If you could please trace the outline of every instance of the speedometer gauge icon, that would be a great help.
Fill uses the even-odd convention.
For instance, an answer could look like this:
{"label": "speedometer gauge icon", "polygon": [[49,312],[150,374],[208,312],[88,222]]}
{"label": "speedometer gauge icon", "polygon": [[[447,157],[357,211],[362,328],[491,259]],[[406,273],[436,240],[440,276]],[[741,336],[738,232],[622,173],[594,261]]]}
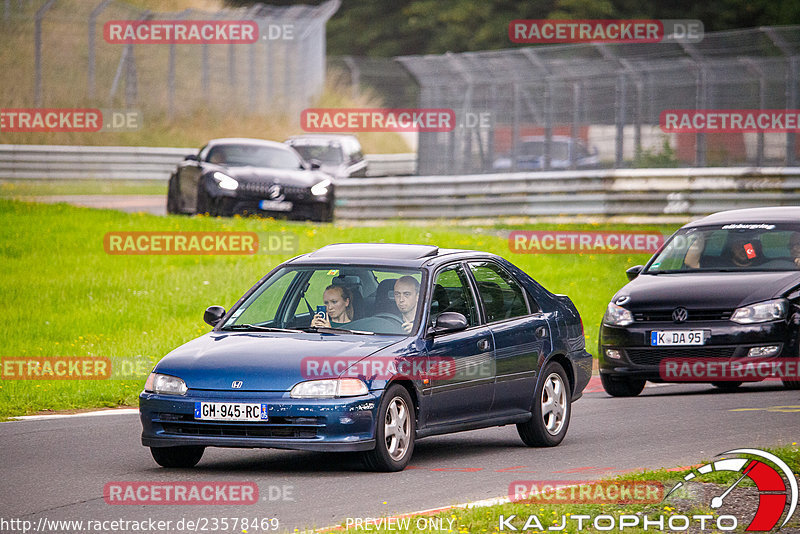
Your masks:
{"label": "speedometer gauge icon", "polygon": [[759,501],[758,508],[746,531],[768,531],[774,529],[783,515],[788,501],[789,507],[784,519],[778,528],[783,527],[790,519],[796,510],[798,502],[798,484],[794,474],[785,462],[773,454],[757,449],[736,449],[722,453],[716,456],[739,454],[745,454],[762,458],[768,462],[747,458],[727,458],[714,461],[698,468],[693,472],[688,474],[667,493],[665,499],[687,482],[712,472],[735,472],[740,474],[736,481],[712,498],[710,503],[711,509],[719,509],[730,493],[734,491],[745,478],[749,478],[755,485],[759,493]]}

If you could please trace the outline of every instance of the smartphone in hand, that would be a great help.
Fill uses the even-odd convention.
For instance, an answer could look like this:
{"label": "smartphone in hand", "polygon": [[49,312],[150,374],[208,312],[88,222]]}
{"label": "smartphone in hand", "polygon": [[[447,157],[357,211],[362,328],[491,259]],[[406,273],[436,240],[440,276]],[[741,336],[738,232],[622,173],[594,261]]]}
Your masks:
{"label": "smartphone in hand", "polygon": [[326,305],[318,305],[316,309],[316,315],[320,316],[321,315],[323,319],[327,320],[328,318],[327,313],[327,309]]}

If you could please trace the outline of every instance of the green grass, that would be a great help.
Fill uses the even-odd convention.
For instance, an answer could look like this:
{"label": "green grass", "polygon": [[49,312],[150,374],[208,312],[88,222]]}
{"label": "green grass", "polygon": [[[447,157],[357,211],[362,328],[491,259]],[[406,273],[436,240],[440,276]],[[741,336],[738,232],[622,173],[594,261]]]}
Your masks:
{"label": "green grass", "polygon": [[[448,520],[453,520],[452,534],[495,534],[498,530],[500,516],[507,518],[513,514],[517,516],[511,523],[520,531],[528,515],[537,515],[545,529],[559,524],[562,516],[588,515],[593,517],[604,513],[617,518],[623,514],[647,514],[652,520],[663,514],[665,519],[671,515],[714,514],[707,504],[688,491],[679,490],[668,499],[655,504],[553,504],[537,502],[518,502],[482,507],[451,509],[431,516],[411,515],[410,529],[395,529],[371,528],[368,532],[387,533],[430,533],[430,529],[413,528],[419,518],[441,520],[447,533]],[[644,470],[611,479],[616,481],[632,480],[662,481],[665,494],[691,470],[654,470]],[[800,448],[794,443],[788,446],[766,449],[785,461],[794,472],[800,471]],[[717,494],[738,479],[737,473],[728,472],[702,476],[702,482],[717,484]],[[651,533],[658,528],[651,526],[648,530],[626,527],[623,531],[630,534]],[[575,520],[567,520],[567,528],[561,532],[578,532]],[[366,529],[350,527],[337,531],[348,533],[364,533]],[[587,521],[580,532],[599,532],[590,526],[591,521]],[[796,517],[784,527],[788,532],[800,522]],[[741,533],[748,524],[740,521],[737,531]],[[703,460],[698,457],[698,463],[715,460],[711,457]],[[617,522],[615,532],[620,530]],[[342,527],[347,527],[343,521]],[[529,530],[525,532],[538,532]]]}
{"label": "green grass", "polygon": [[155,181],[84,179],[86,180],[0,180],[0,197],[9,198],[36,196],[67,195],[158,195],[165,196],[167,192],[167,186],[165,182]]}
{"label": "green grass", "polygon": [[[383,226],[369,227],[253,219],[170,216],[166,217],[73,207],[65,204],[46,205],[0,199],[0,255],[3,265],[0,293],[8,317],[2,356],[100,356],[148,367],[173,349],[210,329],[202,320],[203,310],[212,303],[230,307],[242,294],[275,265],[291,257],[261,254],[250,256],[112,256],[105,253],[101,242],[107,231],[224,231],[289,232],[297,235],[300,254],[336,242],[377,242],[422,243],[492,252],[508,258],[553,292],[569,294],[583,317],[589,351],[595,353],[599,323],[610,296],[626,282],[624,269],[645,262],[647,255],[541,255],[509,253],[505,228],[450,226],[446,220],[426,226],[411,226],[395,220]],[[28,414],[47,409],[61,410],[102,406],[135,405],[144,380],[144,375],[135,380],[79,381],[0,380],[0,417]],[[601,229],[594,225],[559,225],[560,229]],[[556,228],[548,225],[526,225],[525,228]],[[660,227],[635,227],[639,230],[656,230]]]}

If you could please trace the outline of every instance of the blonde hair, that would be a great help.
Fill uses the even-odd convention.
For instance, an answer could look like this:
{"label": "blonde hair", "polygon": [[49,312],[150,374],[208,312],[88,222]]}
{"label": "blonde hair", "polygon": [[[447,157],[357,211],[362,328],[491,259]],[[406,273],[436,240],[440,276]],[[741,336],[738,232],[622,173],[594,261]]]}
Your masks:
{"label": "blonde hair", "polygon": [[350,289],[344,286],[332,284],[325,288],[325,292],[326,291],[334,289],[338,289],[340,292],[342,298],[348,300],[348,304],[346,307],[346,312],[349,319],[352,320],[354,317],[353,302],[352,293]]}

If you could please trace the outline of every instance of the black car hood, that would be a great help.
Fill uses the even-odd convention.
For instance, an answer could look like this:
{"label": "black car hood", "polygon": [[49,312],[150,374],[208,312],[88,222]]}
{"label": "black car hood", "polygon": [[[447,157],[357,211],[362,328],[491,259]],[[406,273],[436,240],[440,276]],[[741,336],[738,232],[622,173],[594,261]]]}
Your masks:
{"label": "black car hood", "polygon": [[781,271],[777,272],[713,272],[640,275],[621,289],[612,300],[616,303],[622,296],[630,296],[622,305],[632,311],[642,311],[650,309],[671,309],[677,306],[704,309],[732,309],[781,296],[800,283],[800,271]]}
{"label": "black car hood", "polygon": [[310,187],[323,180],[331,177],[321,172],[297,169],[297,170],[277,169],[258,167],[243,166],[245,167],[225,167],[221,171],[239,181],[250,182],[261,182],[278,183],[283,185],[301,187]]}

